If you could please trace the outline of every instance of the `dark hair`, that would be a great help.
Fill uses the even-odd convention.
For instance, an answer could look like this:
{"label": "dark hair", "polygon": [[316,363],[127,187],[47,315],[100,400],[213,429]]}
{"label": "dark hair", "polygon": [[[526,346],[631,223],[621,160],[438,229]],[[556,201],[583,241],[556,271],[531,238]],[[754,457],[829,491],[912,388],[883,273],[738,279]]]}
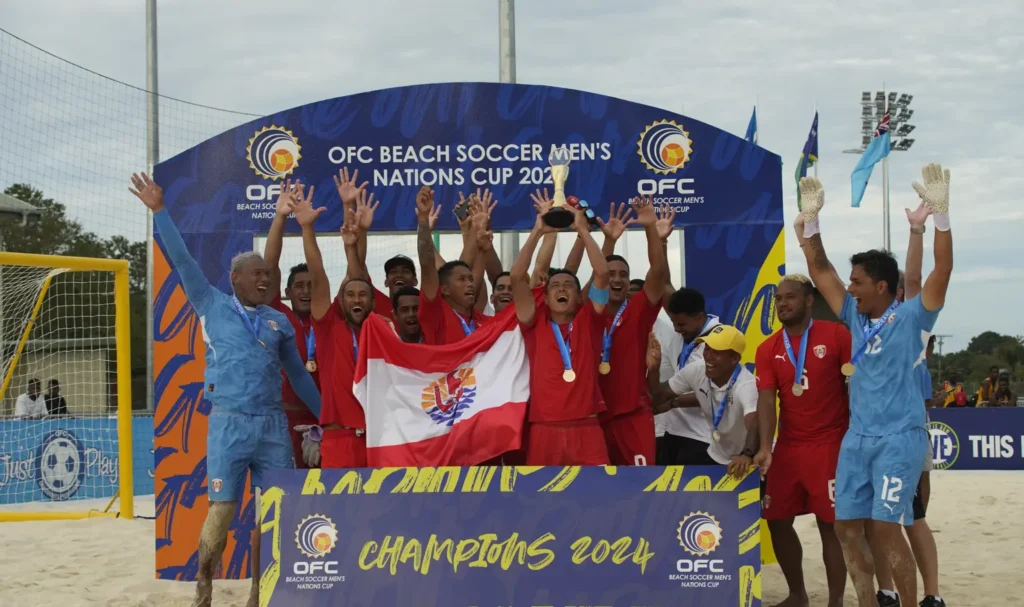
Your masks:
{"label": "dark hair", "polygon": [[498,282],[501,278],[506,276],[510,277],[510,272],[506,271],[503,271],[496,276],[492,282],[492,289],[496,289]]}
{"label": "dark hair", "polygon": [[703,313],[706,313],[704,296],[698,290],[687,288],[682,288],[674,292],[668,300],[667,311],[673,314],[685,314],[689,316],[697,316]]}
{"label": "dark hair", "polygon": [[463,267],[471,271],[473,270],[468,264],[460,260],[447,261],[438,271],[439,281],[442,284],[447,283],[449,277],[456,267]]}
{"label": "dark hair", "polygon": [[41,381],[37,378],[32,378],[28,380],[28,385],[31,386],[34,384],[42,386],[41,385]]}
{"label": "dark hair", "polygon": [[606,256],[606,261],[609,263],[615,261],[621,262],[626,265],[627,271],[631,270],[628,262],[623,256],[615,254]]}
{"label": "dark hair", "polygon": [[356,277],[351,277],[344,279],[341,285],[340,289],[343,291],[348,284],[355,282],[361,282],[367,285],[371,292],[371,296],[374,289],[372,283],[368,280],[358,276]]}
{"label": "dark hair", "polygon": [[581,289],[581,285],[579,280],[575,273],[568,269],[564,268],[551,268],[548,273],[548,280],[547,285],[551,285],[550,284],[551,279],[558,275],[563,274],[568,275],[572,277],[579,292]]}
{"label": "dark hair", "polygon": [[[927,346],[930,347],[934,347],[936,341],[936,337],[935,335],[931,335],[928,340]],[[998,370],[998,367],[992,367],[997,370]]]}
{"label": "dark hair", "polygon": [[[998,365],[994,365],[990,367],[990,373],[993,371],[998,372],[1000,371],[1000,367]],[[930,340],[934,340],[936,336],[931,336]]]}
{"label": "dark hair", "polygon": [[307,272],[309,271],[307,263],[300,263],[290,268],[286,283],[286,288],[290,289],[292,287],[296,277],[300,273]]}
{"label": "dark hair", "polygon": [[633,279],[631,280],[630,281],[630,286],[636,286],[642,289],[643,289],[645,284],[645,280],[643,279]]}
{"label": "dark hair", "polygon": [[894,255],[888,251],[872,249],[868,251],[855,254],[850,258],[851,266],[860,266],[866,275],[874,282],[886,281],[887,285],[887,290],[890,295],[896,296],[899,280],[899,267]]}
{"label": "dark hair", "polygon": [[398,303],[400,298],[406,296],[413,296],[419,298],[420,292],[416,287],[407,285],[402,287],[392,295],[391,302],[392,300],[393,311],[397,311],[399,305]]}

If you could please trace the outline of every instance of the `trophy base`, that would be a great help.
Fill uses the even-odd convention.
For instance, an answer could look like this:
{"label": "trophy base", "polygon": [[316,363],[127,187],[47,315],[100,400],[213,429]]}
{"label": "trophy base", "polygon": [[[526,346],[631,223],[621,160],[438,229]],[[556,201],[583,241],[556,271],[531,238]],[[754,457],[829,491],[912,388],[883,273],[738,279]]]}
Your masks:
{"label": "trophy base", "polygon": [[569,227],[574,221],[575,217],[572,212],[560,207],[555,207],[546,213],[543,218],[544,223],[552,228],[563,229]]}

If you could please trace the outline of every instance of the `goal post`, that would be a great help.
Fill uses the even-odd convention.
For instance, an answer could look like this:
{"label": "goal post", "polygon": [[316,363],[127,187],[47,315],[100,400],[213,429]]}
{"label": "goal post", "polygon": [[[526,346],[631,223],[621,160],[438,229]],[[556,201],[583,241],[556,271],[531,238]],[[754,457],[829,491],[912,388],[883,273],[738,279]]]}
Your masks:
{"label": "goal post", "polygon": [[[133,423],[131,386],[129,261],[0,252],[0,406],[0,521],[70,520],[104,516],[134,519]],[[103,500],[107,508],[97,508],[89,500]],[[115,500],[120,502],[119,512],[110,511]]]}

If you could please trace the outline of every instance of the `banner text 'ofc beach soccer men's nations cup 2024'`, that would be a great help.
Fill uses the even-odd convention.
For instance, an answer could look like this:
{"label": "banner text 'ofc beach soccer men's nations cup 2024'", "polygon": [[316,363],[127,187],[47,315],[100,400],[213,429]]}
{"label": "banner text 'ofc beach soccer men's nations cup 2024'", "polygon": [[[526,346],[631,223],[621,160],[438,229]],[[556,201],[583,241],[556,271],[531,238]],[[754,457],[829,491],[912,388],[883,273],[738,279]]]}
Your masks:
{"label": "banner text 'ofc beach soccer men's nations cup 2024'", "polygon": [[[565,192],[588,202],[598,215],[607,216],[609,202],[624,202],[642,192],[673,204],[683,241],[685,284],[704,293],[708,309],[745,333],[750,354],[742,362],[752,364],[755,348],[779,326],[772,308],[774,288],[784,271],[781,158],[734,135],[688,117],[607,96],[556,87],[505,84],[451,83],[394,88],[316,102],[252,121],[217,136],[155,166],[155,179],[164,189],[166,206],[192,255],[214,287],[229,292],[229,262],[236,253],[253,250],[254,238],[269,231],[277,192],[285,179],[298,179],[317,188],[313,205],[326,207],[317,224],[318,234],[338,232],[344,219],[332,178],[342,166],[356,170],[380,203],[374,218],[374,231],[412,233],[415,229],[415,197],[420,185],[430,185],[443,208],[436,230],[458,231],[451,209],[462,194],[487,186],[499,203],[492,215],[493,230],[530,230],[536,218],[529,194],[549,183],[551,147],[566,145],[572,156]],[[157,230],[154,253],[154,360],[156,412],[157,576],[164,579],[194,579],[198,530],[207,509],[205,455],[208,402],[202,399],[204,346],[198,319],[184,297],[178,276],[167,262]],[[252,530],[253,505],[247,496],[240,505],[220,571],[225,578],[246,577],[252,569],[248,544],[237,540]],[[559,561],[547,568],[569,576],[574,570],[560,570],[566,548],[558,548]],[[299,234],[299,225],[289,218],[285,233]],[[677,518],[700,508],[665,515]]]}

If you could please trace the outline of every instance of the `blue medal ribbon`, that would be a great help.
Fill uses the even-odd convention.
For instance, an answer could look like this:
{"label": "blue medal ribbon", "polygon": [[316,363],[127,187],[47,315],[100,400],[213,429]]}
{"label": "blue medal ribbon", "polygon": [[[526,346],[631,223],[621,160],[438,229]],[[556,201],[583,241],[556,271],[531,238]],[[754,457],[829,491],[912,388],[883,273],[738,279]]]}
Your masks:
{"label": "blue medal ribbon", "polygon": [[[697,345],[697,341],[695,338],[692,342],[685,344],[680,354],[677,364],[678,369],[684,368],[687,360]],[[712,321],[712,318],[718,318],[714,316],[709,316],[701,330],[699,336],[703,336],[707,330]]]}
{"label": "blue medal ribbon", "polygon": [[729,392],[737,380],[742,368],[741,364],[737,364],[733,372],[722,399],[717,408],[713,413],[713,428],[715,432],[718,432],[718,427],[720,422],[724,415],[728,399]]}
{"label": "blue medal ribbon", "polygon": [[880,319],[873,325],[869,325],[869,319],[865,317],[863,328],[864,342],[853,355],[850,362],[851,365],[856,366],[865,354],[869,343],[881,330],[887,323],[899,305],[899,301],[895,299]]}
{"label": "blue medal ribbon", "polygon": [[256,313],[256,322],[254,323],[248,316],[246,311],[238,299],[236,295],[232,294],[232,302],[237,312],[241,317],[248,331],[254,336],[256,340],[263,348],[267,348],[266,344],[259,339],[260,327],[262,323],[257,310]]}
{"label": "blue medal ribbon", "polygon": [[358,341],[353,329],[350,326],[350,332],[352,337],[353,353],[353,360],[356,361],[358,360]]}
{"label": "blue medal ribbon", "polygon": [[610,359],[610,350],[612,345],[613,335],[626,308],[629,302],[624,302],[620,306],[614,317],[611,327],[604,330],[602,342],[602,347],[601,362],[608,363]]}
{"label": "blue medal ribbon", "polygon": [[311,362],[315,360],[315,352],[316,348],[315,341],[314,329],[312,325],[310,325],[308,334],[306,336],[307,357],[307,361]]}
{"label": "blue medal ribbon", "polygon": [[454,313],[460,322],[465,335],[465,336],[469,336],[474,332],[476,327],[475,322],[472,318],[468,324],[462,316],[462,315],[457,312]]}
{"label": "blue medal ribbon", "polygon": [[803,375],[809,338],[809,333],[813,324],[813,319],[811,319],[801,337],[801,345],[798,359],[794,354],[789,335],[787,331],[783,328],[783,339],[786,352],[795,369],[795,384],[802,384]]}
{"label": "blue medal ribbon", "polygon": [[[565,371],[572,371],[571,348],[569,340],[563,337],[559,325],[553,321],[549,321],[551,327],[558,347]],[[572,322],[570,322],[568,328],[568,335],[571,340],[572,326]]]}

